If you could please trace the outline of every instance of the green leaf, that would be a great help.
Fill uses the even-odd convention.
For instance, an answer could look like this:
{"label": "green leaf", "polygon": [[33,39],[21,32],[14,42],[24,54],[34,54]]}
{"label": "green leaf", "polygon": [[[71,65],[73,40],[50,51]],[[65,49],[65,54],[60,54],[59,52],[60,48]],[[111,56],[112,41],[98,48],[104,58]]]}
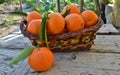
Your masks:
{"label": "green leaf", "polygon": [[28,47],[30,48],[25,48],[21,53],[11,60],[8,64],[8,66],[13,66],[11,65],[16,64],[20,61],[26,58],[33,52],[34,48],[32,47]]}
{"label": "green leaf", "polygon": [[44,40],[45,36],[44,38],[45,32],[46,25],[47,15],[49,15],[45,13],[42,20],[40,31],[40,40]]}
{"label": "green leaf", "polygon": [[44,7],[44,12],[45,12],[49,11],[50,7],[50,3],[49,2],[45,2]]}
{"label": "green leaf", "polygon": [[44,28],[45,32],[44,30],[45,34],[44,32],[45,43],[48,48],[49,48],[48,42],[47,33],[46,29],[47,25],[48,13],[48,11],[45,15],[45,30]]}
{"label": "green leaf", "polygon": [[66,8],[66,12],[62,15],[64,18],[69,14],[70,14],[70,9]]}
{"label": "green leaf", "polygon": [[44,11],[49,11],[50,7],[49,6],[45,6]]}
{"label": "green leaf", "polygon": [[40,34],[40,40],[44,41],[42,40],[44,40],[44,35],[45,31],[44,33],[45,29],[45,18],[44,16],[41,23]]}
{"label": "green leaf", "polygon": [[40,32],[40,40],[45,41],[46,46],[49,47],[48,44],[47,34],[46,29],[47,21],[48,17],[48,13],[47,11],[44,15],[43,19],[42,20]]}
{"label": "green leaf", "polygon": [[71,4],[71,1],[69,0],[67,0],[67,4]]}
{"label": "green leaf", "polygon": [[20,12],[10,12],[8,13],[14,15],[25,16],[26,18],[27,14],[27,13],[19,11]]}
{"label": "green leaf", "polygon": [[0,4],[4,3],[6,1],[4,0],[0,0]]}
{"label": "green leaf", "polygon": [[49,48],[48,41],[46,29],[46,26],[45,29],[45,42],[47,47]]}

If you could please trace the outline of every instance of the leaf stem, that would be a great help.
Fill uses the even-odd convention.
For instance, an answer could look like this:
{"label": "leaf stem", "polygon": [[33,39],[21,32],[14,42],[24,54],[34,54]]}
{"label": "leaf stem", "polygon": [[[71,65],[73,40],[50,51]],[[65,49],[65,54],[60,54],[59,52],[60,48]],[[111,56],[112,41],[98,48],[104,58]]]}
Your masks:
{"label": "leaf stem", "polygon": [[47,47],[49,48],[47,36],[46,28],[45,30],[45,42]]}
{"label": "leaf stem", "polygon": [[45,12],[45,13],[42,20],[40,32],[40,39],[41,41],[45,41],[46,46],[49,47],[48,45],[47,32],[46,30],[47,26],[48,13],[49,12]]}

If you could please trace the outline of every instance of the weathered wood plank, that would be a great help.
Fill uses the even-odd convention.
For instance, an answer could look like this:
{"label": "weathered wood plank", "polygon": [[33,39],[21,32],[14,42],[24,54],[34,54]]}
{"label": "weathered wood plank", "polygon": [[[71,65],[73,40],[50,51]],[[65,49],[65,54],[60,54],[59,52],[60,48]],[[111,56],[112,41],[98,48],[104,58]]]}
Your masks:
{"label": "weathered wood plank", "polygon": [[94,44],[91,49],[91,51],[102,52],[106,53],[107,52],[112,53],[110,52],[116,53],[120,53],[120,35],[97,35],[96,39],[95,40]]}
{"label": "weathered wood plank", "polygon": [[0,47],[3,48],[7,48],[18,49],[22,49],[26,47],[32,46],[28,38],[25,37],[21,34],[10,34],[0,39]]}
{"label": "weathered wood plank", "polygon": [[[9,75],[29,75],[31,70],[29,69],[31,69],[27,63],[27,60],[24,60],[24,62],[21,62],[19,66],[17,66],[19,67],[14,70],[12,71],[11,72]],[[17,70],[18,69],[20,70]]]}
{"label": "weathered wood plank", "polygon": [[74,75],[78,75],[84,73],[90,75],[88,74],[102,75],[100,74],[104,75],[105,74],[112,75],[114,74],[119,75],[120,71],[120,35],[97,35],[95,42],[95,43],[92,47],[90,51],[86,52],[79,52],[77,53],[77,57],[78,58],[74,59],[71,58],[72,54],[73,53],[54,53],[55,55],[55,61],[53,66],[49,71],[41,73],[33,73],[32,74],[33,70],[31,70],[27,63],[27,60],[25,60],[22,64],[18,64],[20,65],[11,73],[9,74],[11,75],[16,75],[14,74],[21,75],[28,75],[26,74],[35,75],[62,75],[60,74],[65,75],[63,74],[69,75],[67,74]]}
{"label": "weathered wood plank", "polygon": [[54,64],[51,69],[45,72],[40,73],[36,72],[33,72],[28,65],[26,60],[27,60],[27,59],[15,69],[12,73],[9,74],[12,75],[30,75],[28,74],[33,75],[81,75],[83,74],[88,75],[92,74],[90,75],[107,75],[105,74],[110,75],[119,75],[120,71],[120,54],[108,53],[101,53],[85,52],[79,52],[77,53],[77,57],[78,58],[74,59],[71,58],[72,54],[73,53],[54,53],[55,57],[55,61]]}
{"label": "weathered wood plank", "polygon": [[19,49],[10,49],[0,48],[0,55],[6,56],[7,57],[11,57],[11,58],[16,56],[20,51]]}
{"label": "weathered wood plank", "polygon": [[[9,72],[10,71],[13,69],[7,66],[7,65],[12,59],[12,58],[16,56],[20,51],[19,49],[10,49],[4,48],[0,48],[0,75],[7,75]],[[16,66],[18,65],[15,65],[12,67]]]}
{"label": "weathered wood plank", "polygon": [[98,34],[120,34],[120,32],[111,24],[104,24],[99,30],[97,33]]}
{"label": "weathered wood plank", "polygon": [[92,69],[86,68],[70,68],[69,66],[69,70],[67,66],[67,68],[65,67],[60,67],[63,69],[60,71],[56,71],[52,73],[38,73],[40,74],[36,73],[30,75],[119,75],[120,73],[120,72],[115,71],[103,70]]}

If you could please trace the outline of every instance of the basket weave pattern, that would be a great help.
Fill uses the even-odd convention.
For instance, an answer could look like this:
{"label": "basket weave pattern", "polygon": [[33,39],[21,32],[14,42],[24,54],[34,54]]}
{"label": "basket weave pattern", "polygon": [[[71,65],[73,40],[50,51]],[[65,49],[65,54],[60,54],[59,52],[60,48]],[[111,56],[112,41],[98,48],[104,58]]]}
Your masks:
{"label": "basket weave pattern", "polygon": [[[50,49],[54,52],[65,52],[78,51],[82,51],[89,50],[94,42],[95,36],[96,38],[96,33],[98,30],[103,24],[103,22],[101,18],[99,18],[98,23],[95,25],[91,27],[87,27],[82,30],[75,32],[71,32],[63,33],[55,35],[48,35],[48,42]],[[39,43],[39,45],[45,46],[45,43],[41,43],[41,40],[39,40],[39,36],[38,35],[34,35],[28,32],[27,29],[27,20],[26,22],[25,20],[21,22],[20,27],[21,33],[26,37],[28,37],[31,42],[33,46],[37,46],[37,43]]]}

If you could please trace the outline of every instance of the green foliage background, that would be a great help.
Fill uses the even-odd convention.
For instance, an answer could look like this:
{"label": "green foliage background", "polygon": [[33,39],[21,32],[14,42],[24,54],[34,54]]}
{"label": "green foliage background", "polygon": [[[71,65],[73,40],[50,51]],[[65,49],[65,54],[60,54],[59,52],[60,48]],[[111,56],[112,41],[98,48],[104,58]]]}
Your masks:
{"label": "green foliage background", "polygon": [[[37,0],[22,0],[23,2],[23,4],[29,5],[27,6],[33,10],[40,11],[38,12],[43,13],[44,12],[44,8],[45,6],[49,6],[49,8],[50,10],[48,11],[52,12],[56,12],[57,11],[56,0],[38,0],[40,2],[38,3],[36,2]],[[84,4],[84,10],[89,9],[95,11],[96,9],[95,10],[95,5],[94,0],[83,0],[85,1]],[[0,0],[0,4],[4,3],[7,4],[5,3],[12,4],[19,4],[19,0],[13,0],[15,1],[11,0]],[[79,6],[78,3],[79,5],[79,0],[65,0],[66,2],[65,4],[74,4],[78,6]],[[61,10],[62,10],[64,6],[64,0],[61,0],[60,0],[61,6]],[[109,3],[113,3],[113,0],[109,0]],[[100,1],[102,0],[98,0]]]}
{"label": "green foliage background", "polygon": [[[42,13],[44,12],[44,6],[49,6],[51,12],[52,11],[54,12],[57,11],[57,10],[56,6],[57,8],[56,4],[56,0],[39,0],[40,4],[39,2],[39,5],[36,5],[36,0],[23,0],[23,4],[24,3],[30,7],[31,9],[36,10]],[[84,4],[84,10],[89,9],[95,11],[96,10],[94,0],[83,0],[85,1]],[[66,2],[66,4],[74,4],[78,6],[79,6],[78,3],[79,5],[79,0],[65,0]],[[61,11],[63,9],[64,5],[64,0],[60,0],[61,6]],[[113,0],[109,0],[109,3],[113,3]],[[100,1],[101,0],[99,0],[99,1]]]}
{"label": "green foliage background", "polygon": [[[23,4],[24,3],[29,6],[32,10],[34,10],[38,11],[42,13],[44,12],[44,8],[45,6],[49,6],[49,7],[50,10],[48,11],[53,12],[51,11],[56,12],[57,10],[56,6],[57,8],[56,4],[56,0],[39,0],[39,4],[37,6],[36,1],[37,0],[23,0]],[[95,10],[95,5],[93,0],[85,0],[84,7],[85,11],[87,9]],[[79,5],[79,0],[66,0],[66,4],[74,4],[78,6],[79,6],[78,3]],[[61,6],[61,11],[63,9],[64,5],[64,1],[62,0],[60,0]]]}
{"label": "green foliage background", "polygon": [[109,3],[112,4],[113,2],[113,0],[109,0]]}
{"label": "green foliage background", "polygon": [[15,5],[19,4],[19,0],[0,0],[0,4],[17,4]]}

